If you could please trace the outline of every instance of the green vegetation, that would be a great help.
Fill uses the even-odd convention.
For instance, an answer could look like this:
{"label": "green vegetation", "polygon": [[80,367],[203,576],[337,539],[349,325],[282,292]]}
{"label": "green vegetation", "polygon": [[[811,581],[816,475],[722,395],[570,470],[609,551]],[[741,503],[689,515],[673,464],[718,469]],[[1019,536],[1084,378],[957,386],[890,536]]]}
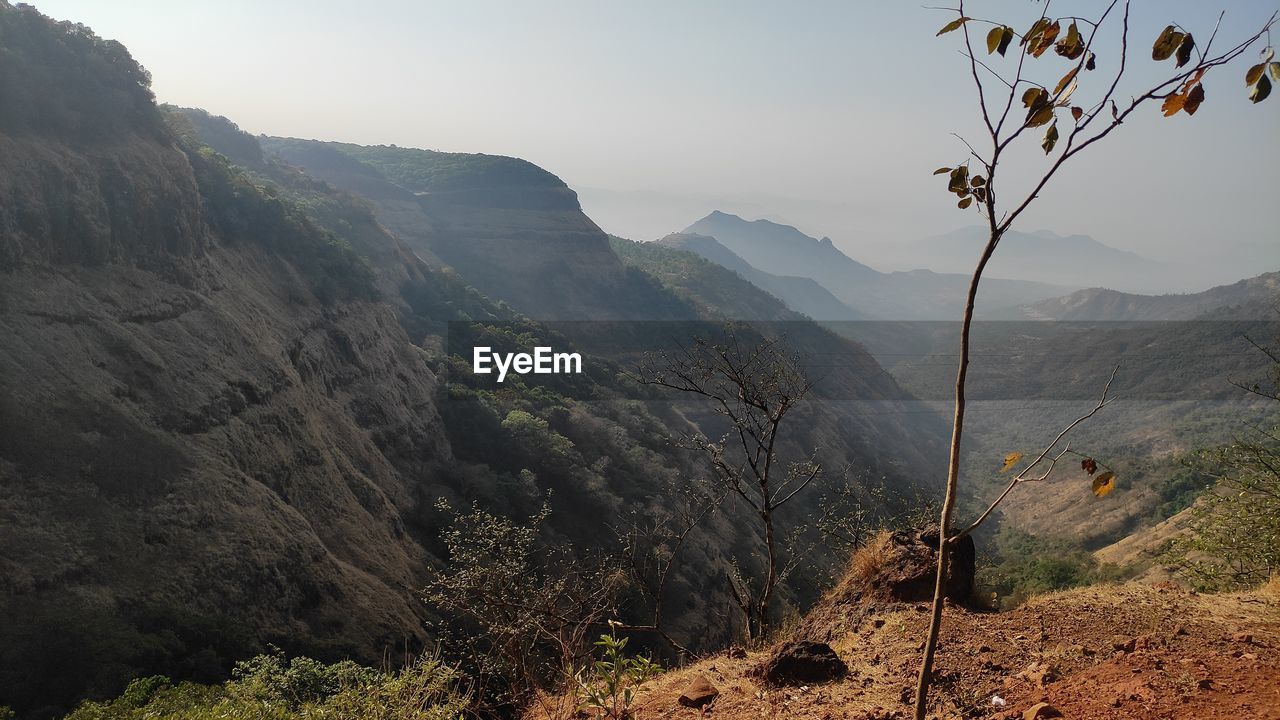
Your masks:
{"label": "green vegetation", "polygon": [[396,672],[379,671],[349,661],[327,664],[305,657],[286,658],[280,650],[236,664],[231,680],[216,686],[174,681],[160,675],[134,679],[118,698],[102,702],[84,702],[66,720],[343,720],[456,720],[470,704],[458,672],[434,659],[421,658]]}
{"label": "green vegetation", "polygon": [[1009,609],[1018,606],[1034,595],[1104,582],[1120,581],[1127,577],[1128,572],[1114,565],[1099,563],[1090,552],[1080,547],[1077,541],[1061,538],[1042,538],[1020,531],[1003,527],[996,533],[994,560],[979,569],[977,585],[993,595],[993,604],[1002,609]]}
{"label": "green vegetation", "polygon": [[1228,445],[1198,452],[1192,461],[1194,470],[1214,479],[1214,488],[1192,507],[1189,531],[1171,541],[1164,549],[1162,558],[1198,589],[1205,591],[1227,591],[1251,589],[1264,583],[1280,571],[1280,428],[1266,429],[1256,428],[1246,437]]}
{"label": "green vegetation", "polygon": [[380,171],[387,179],[415,192],[439,192],[509,186],[564,187],[563,182],[553,174],[525,160],[510,157],[480,154],[452,153],[392,146],[366,146],[332,143],[340,151]]}
{"label": "green vegetation", "polygon": [[802,316],[789,310],[774,297],[748,283],[734,272],[690,252],[662,246],[654,243],[641,243],[610,236],[610,243],[613,250],[626,265],[659,279],[682,300],[697,308],[703,316],[739,320],[801,320]]}
{"label": "green vegetation", "polygon": [[[1214,591],[1242,590],[1257,587],[1280,575],[1280,426],[1272,424],[1246,423],[1234,441],[1219,447],[1202,450],[1187,460],[1187,472],[1198,481],[1210,481],[1212,486],[1192,508],[1188,531],[1170,541],[1163,549],[1162,558],[1199,589]],[[1274,408],[1280,406],[1280,354],[1251,340],[1260,356],[1270,363],[1266,379],[1250,385],[1236,385]]]}
{"label": "green vegetation", "polygon": [[581,698],[580,708],[599,720],[625,720],[630,717],[636,687],[661,673],[661,667],[644,657],[630,657],[625,652],[629,638],[617,636],[617,623],[610,622],[610,632],[602,634],[594,644],[601,654],[575,674],[577,693]]}
{"label": "green vegetation", "polygon": [[[313,292],[326,305],[349,299],[373,299],[377,297],[372,269],[347,239],[329,229],[351,230],[351,224],[340,218],[351,211],[340,206],[343,199],[332,193],[324,194],[312,183],[305,188],[311,192],[299,192],[300,188],[283,186],[232,162],[228,157],[206,144],[186,115],[174,110],[165,114],[166,121],[182,140],[209,212],[209,221],[227,243],[252,242],[261,244],[289,260],[311,283]],[[219,135],[225,145],[238,139],[237,154],[253,156],[252,150],[244,148],[238,129],[233,126]],[[205,116],[201,127],[222,127]],[[317,219],[326,216],[330,221],[328,228]]]}
{"label": "green vegetation", "polygon": [[1197,498],[1213,486],[1214,480],[1212,476],[1193,465],[1180,466],[1168,476],[1156,484],[1155,488],[1161,502],[1152,510],[1152,519],[1158,521],[1166,519],[1175,515],[1193,504]]}
{"label": "green vegetation", "polygon": [[155,110],[150,84],[151,77],[118,41],[102,39],[83,24],[53,21],[28,5],[12,5],[0,2],[0,99],[0,131],[14,135],[35,134],[59,136],[89,142],[116,140],[132,132],[160,136],[164,129]]}

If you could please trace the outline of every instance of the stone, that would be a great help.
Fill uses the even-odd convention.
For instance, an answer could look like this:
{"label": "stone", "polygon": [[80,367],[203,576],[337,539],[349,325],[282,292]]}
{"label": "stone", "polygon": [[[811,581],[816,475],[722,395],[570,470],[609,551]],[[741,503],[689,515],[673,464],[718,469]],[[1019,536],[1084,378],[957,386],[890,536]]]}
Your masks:
{"label": "stone", "polygon": [[711,703],[719,696],[719,690],[703,675],[698,675],[682,692],[678,699],[680,705],[693,708],[702,708]]}
{"label": "stone", "polygon": [[849,671],[847,666],[827,643],[804,641],[792,641],[784,644],[761,666],[756,670],[766,683],[777,686],[796,685],[826,682],[841,679],[848,675]]}
{"label": "stone", "polygon": [[1023,720],[1043,720],[1047,718],[1059,718],[1063,717],[1062,713],[1053,706],[1046,702],[1039,702],[1023,712],[1022,716]]}

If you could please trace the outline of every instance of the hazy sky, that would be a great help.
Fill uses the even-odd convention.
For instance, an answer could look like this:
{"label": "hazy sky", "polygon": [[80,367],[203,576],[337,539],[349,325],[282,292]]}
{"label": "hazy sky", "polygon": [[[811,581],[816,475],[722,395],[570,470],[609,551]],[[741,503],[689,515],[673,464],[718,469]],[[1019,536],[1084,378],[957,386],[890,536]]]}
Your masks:
{"label": "hazy sky", "polygon": [[[910,2],[724,2],[568,0],[515,1],[285,0],[274,2],[157,0],[41,0],[34,5],[56,18],[84,22],[105,37],[119,39],[152,73],[158,99],[226,115],[252,133],[515,155],[553,171],[581,193],[586,210],[606,231],[645,240],[682,228],[713,208],[787,221],[814,235],[829,235],[853,256],[875,262],[870,245],[943,233],[981,220],[975,213],[958,211],[931,170],[963,160],[966,153],[951,131],[981,140],[967,61],[958,55],[962,35],[933,36],[953,16]],[[1207,101],[1196,116],[1162,119],[1154,106],[1063,171],[1020,227],[1089,234],[1108,244],[1162,259],[1196,261],[1230,275],[1238,267],[1280,270],[1277,163],[1280,159],[1280,94],[1259,106],[1249,105],[1242,77],[1256,51],[1206,78]],[[1217,42],[1239,39],[1280,6],[1276,0],[1134,0],[1131,91],[1155,77],[1149,50],[1154,34],[1175,19],[1204,39],[1214,25],[1217,6],[1229,9]],[[1026,26],[1041,3],[1009,0],[968,4],[968,14]],[[1098,47],[1099,69],[1076,97],[1086,101],[1115,66],[1115,45]],[[1017,169],[1043,167],[1038,133],[1025,138]],[[1094,16],[1103,2],[1053,3],[1058,13]],[[1039,62],[1049,83],[1066,71],[1066,61],[1049,53]]]}

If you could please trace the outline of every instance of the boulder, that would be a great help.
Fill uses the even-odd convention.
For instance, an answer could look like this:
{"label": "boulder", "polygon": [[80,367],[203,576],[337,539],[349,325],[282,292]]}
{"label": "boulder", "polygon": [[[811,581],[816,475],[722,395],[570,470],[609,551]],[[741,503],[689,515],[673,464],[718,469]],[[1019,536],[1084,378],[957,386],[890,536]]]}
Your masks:
{"label": "boulder", "polygon": [[844,678],[849,671],[847,666],[827,643],[806,641],[791,641],[782,645],[757,671],[766,683],[777,686],[796,685],[827,682]]}

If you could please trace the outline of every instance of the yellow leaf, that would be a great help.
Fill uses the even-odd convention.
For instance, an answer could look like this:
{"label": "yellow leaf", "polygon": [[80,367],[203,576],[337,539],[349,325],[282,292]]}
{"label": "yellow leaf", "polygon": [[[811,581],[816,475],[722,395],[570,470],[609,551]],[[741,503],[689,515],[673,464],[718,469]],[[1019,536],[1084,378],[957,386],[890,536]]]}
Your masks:
{"label": "yellow leaf", "polygon": [[1095,476],[1092,482],[1092,491],[1096,497],[1102,498],[1115,488],[1115,473],[1111,471],[1106,471]]}
{"label": "yellow leaf", "polygon": [[959,28],[971,18],[963,16],[958,19],[951,22],[938,31],[937,36],[953,31]]}
{"label": "yellow leaf", "polygon": [[990,31],[987,36],[987,42],[988,54],[994,54],[1000,46],[1003,35],[1003,27],[997,26]]}
{"label": "yellow leaf", "polygon": [[1023,455],[1021,452],[1014,451],[1007,454],[1004,458],[1000,472],[1006,472],[1014,467],[1022,459]]}
{"label": "yellow leaf", "polygon": [[1053,92],[1055,96],[1062,92],[1064,88],[1066,88],[1076,76],[1079,68],[1077,66],[1067,73],[1057,84]]}

